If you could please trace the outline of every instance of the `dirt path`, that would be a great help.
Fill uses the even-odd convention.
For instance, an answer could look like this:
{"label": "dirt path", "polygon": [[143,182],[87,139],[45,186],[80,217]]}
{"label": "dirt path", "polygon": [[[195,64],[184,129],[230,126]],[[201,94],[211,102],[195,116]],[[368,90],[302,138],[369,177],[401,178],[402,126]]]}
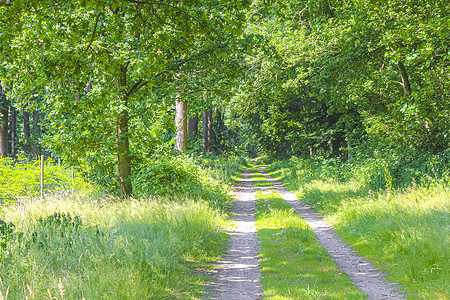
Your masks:
{"label": "dirt path", "polygon": [[237,198],[233,204],[234,220],[236,220],[236,228],[231,232],[230,245],[227,255],[216,267],[217,272],[213,274],[213,284],[211,292],[204,299],[239,300],[237,299],[248,300],[261,299],[262,290],[259,281],[261,276],[258,264],[260,261],[257,256],[260,247],[257,238],[257,232],[254,224],[255,220],[254,216],[256,211],[256,188],[252,185],[252,181],[249,177],[248,168],[243,173],[243,179],[237,184]]}
{"label": "dirt path", "polygon": [[343,242],[334,232],[334,230],[329,223],[325,222],[322,216],[317,213],[307,204],[297,200],[296,195],[283,186],[279,180],[274,179],[264,172],[264,166],[258,170],[274,185],[272,189],[279,193],[296,211],[311,227],[317,236],[317,240],[329,253],[331,257],[336,263],[339,269],[349,275],[353,283],[364,293],[368,295],[368,299],[380,300],[397,299],[405,299],[405,296],[397,292],[398,288],[394,285],[384,280],[385,275],[377,269],[370,263],[353,252],[350,247]]}
{"label": "dirt path", "polygon": [[405,299],[405,296],[399,293],[397,288],[394,284],[388,283],[384,280],[385,274],[376,269],[372,264],[357,255],[334,233],[334,229],[317,213],[307,204],[297,200],[296,195],[283,186],[279,180],[274,179],[264,172],[264,167],[260,167],[259,171],[274,186],[269,188],[254,188],[247,168],[243,173],[243,179],[237,186],[237,197],[233,206],[234,218],[236,222],[236,228],[231,232],[230,245],[227,255],[224,260],[219,262],[216,266],[211,287],[204,299],[237,300],[247,300],[262,299],[262,289],[259,282],[261,275],[258,265],[260,261],[257,256],[260,248],[257,239],[257,231],[254,224],[254,217],[256,210],[256,193],[257,189],[273,190],[279,193],[311,227],[315,233],[320,244],[326,249],[341,271],[347,273],[354,284],[364,293],[368,295],[368,299],[379,300]]}

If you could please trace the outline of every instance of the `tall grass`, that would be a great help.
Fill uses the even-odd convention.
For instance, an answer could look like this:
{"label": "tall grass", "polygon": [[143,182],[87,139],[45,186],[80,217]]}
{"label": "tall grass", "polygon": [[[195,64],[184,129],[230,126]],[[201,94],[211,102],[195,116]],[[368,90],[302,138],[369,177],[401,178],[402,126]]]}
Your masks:
{"label": "tall grass", "polygon": [[[271,167],[272,175],[283,180],[288,187],[296,192],[299,199],[307,202],[333,222],[341,236],[364,256],[374,261],[377,266],[389,273],[389,277],[407,287],[410,299],[444,299],[450,297],[448,281],[450,277],[448,266],[450,262],[449,235],[450,189],[446,177],[447,171],[443,169],[439,171],[441,175],[432,177],[427,174],[423,175],[423,179],[413,179],[409,182],[422,182],[421,186],[413,183],[409,187],[399,188],[399,185],[388,181],[399,182],[395,172],[391,173],[388,168],[378,169],[374,168],[372,173],[361,177],[359,172],[368,165],[358,166],[353,162],[351,168],[336,161],[304,160],[295,159],[290,161],[276,162]],[[366,178],[376,178],[375,182],[368,184]],[[378,189],[372,188],[378,185]],[[380,185],[379,180],[383,181]]]}
{"label": "tall grass", "polygon": [[88,190],[73,194],[62,191],[48,192],[44,198],[22,197],[20,201],[1,206],[0,215],[0,296],[7,299],[190,299],[202,296],[206,272],[197,272],[211,267],[212,261],[220,258],[228,236],[220,230],[224,226],[228,226],[227,213],[232,201],[229,178],[241,170],[245,161],[237,158],[223,159],[212,157],[204,160],[201,165],[195,160],[184,155],[176,157],[160,157],[146,161],[139,172],[135,172],[133,180],[135,194],[138,198],[125,200]]}
{"label": "tall grass", "polygon": [[2,281],[1,287],[4,296],[8,288],[9,299],[43,299],[51,294],[58,299],[155,299],[193,298],[201,294],[201,283],[204,279],[192,271],[191,267],[201,267],[220,256],[223,242],[226,236],[219,231],[224,221],[223,216],[203,201],[167,202],[163,199],[149,199],[118,201],[114,199],[94,199],[82,196],[64,197],[55,195],[44,200],[34,200],[23,204],[6,207],[0,217],[7,224],[14,224],[13,231],[2,235],[0,251],[0,277]]}

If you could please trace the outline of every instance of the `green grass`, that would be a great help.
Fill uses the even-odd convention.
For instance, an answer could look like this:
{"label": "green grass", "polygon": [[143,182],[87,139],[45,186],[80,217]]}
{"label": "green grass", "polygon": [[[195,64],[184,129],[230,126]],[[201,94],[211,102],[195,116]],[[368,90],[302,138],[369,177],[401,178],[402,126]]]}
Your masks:
{"label": "green grass", "polygon": [[[14,204],[19,197],[32,197],[40,194],[40,171],[41,173],[40,161],[16,161],[9,158],[4,158],[0,157],[0,211],[2,205]],[[53,192],[57,191],[75,189],[75,190],[88,189],[93,187],[82,179],[81,175],[75,171],[74,175],[75,179],[72,179],[71,169],[64,166],[60,166],[54,161],[50,160],[46,160],[44,164],[44,192]]]}
{"label": "green grass", "polygon": [[273,183],[266,181],[268,180],[264,181],[265,180],[261,181],[253,182],[253,185],[256,187],[273,187]]}
{"label": "green grass", "polygon": [[261,242],[261,251],[259,256],[262,260],[260,266],[263,277],[261,281],[266,299],[365,299],[364,295],[357,290],[346,275],[339,272],[335,264],[329,257],[328,253],[318,243],[312,230],[278,194],[273,192],[264,193],[258,192],[257,199],[256,226],[258,230],[258,238]]}
{"label": "green grass", "polygon": [[258,172],[259,167],[255,167],[251,168],[247,171],[250,173],[258,173],[259,171]]}
{"label": "green grass", "polygon": [[[73,195],[66,192],[47,193],[44,199],[16,197],[17,205],[0,205],[0,300],[8,292],[8,299],[106,299],[190,299],[199,297],[205,292],[203,282],[209,278],[205,275],[213,262],[221,258],[228,235],[221,229],[230,226],[228,216],[233,197],[229,193],[231,184],[239,179],[239,174],[246,166],[247,160],[235,157],[229,158],[212,157],[202,161],[201,165],[192,159],[168,157],[134,177],[134,188],[139,199],[124,200],[95,192],[85,185],[86,192]],[[4,165],[2,170],[10,172],[12,177],[26,173],[23,168],[15,169],[14,165]],[[158,176],[147,182],[146,177],[156,172]],[[161,196],[147,196],[157,191]]]}
{"label": "green grass", "polygon": [[281,167],[277,168],[271,167],[271,175],[284,181],[288,187],[294,190],[300,199],[309,203],[318,211],[332,221],[339,234],[362,255],[371,260],[382,270],[389,273],[388,278],[397,281],[407,289],[409,299],[445,299],[450,298],[448,279],[450,275],[449,229],[450,195],[449,187],[444,185],[433,185],[426,187],[412,186],[406,189],[387,192],[383,190],[376,192],[365,189],[356,181],[341,182],[333,179],[317,179],[313,176],[306,177],[299,176],[304,170],[298,170],[294,172],[288,168]]}
{"label": "green grass", "polygon": [[260,173],[254,173],[254,175],[250,175],[250,179],[254,180],[263,181],[268,179]]}
{"label": "green grass", "polygon": [[202,159],[202,165],[207,168],[208,173],[217,180],[224,182],[228,182],[229,184],[233,184],[238,181],[242,179],[242,173],[245,168],[253,166],[248,159],[240,157],[219,157],[215,156],[212,158]]}
{"label": "green grass", "polygon": [[[219,230],[225,223],[224,218],[203,201],[167,202],[162,199],[151,199],[119,201],[115,199],[94,199],[82,196],[66,197],[56,195],[45,200],[35,200],[15,206],[6,207],[0,217],[7,222],[11,222],[17,226],[11,234],[2,230],[0,249],[0,266],[1,290],[4,296],[9,289],[8,299],[45,299],[51,293],[55,299],[145,299],[190,299],[200,296],[202,289],[201,283],[206,279],[195,272],[193,268],[208,268],[211,262],[219,258],[227,235]],[[60,295],[63,288],[64,296]],[[58,220],[65,220],[60,224]]]}

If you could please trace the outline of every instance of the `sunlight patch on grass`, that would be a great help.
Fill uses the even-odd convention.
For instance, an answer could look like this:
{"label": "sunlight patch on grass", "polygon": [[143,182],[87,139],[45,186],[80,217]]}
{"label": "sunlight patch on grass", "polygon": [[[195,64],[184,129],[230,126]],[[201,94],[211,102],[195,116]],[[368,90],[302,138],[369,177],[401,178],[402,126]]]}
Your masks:
{"label": "sunlight patch on grass", "polygon": [[269,182],[267,180],[265,181],[261,181],[253,182],[253,185],[256,187],[273,187],[273,183]]}
{"label": "sunlight patch on grass", "polygon": [[9,288],[9,299],[42,299],[49,296],[48,290],[54,296],[60,295],[60,287],[63,286],[65,299],[102,299],[106,294],[115,299],[194,298],[201,295],[205,278],[192,272],[192,268],[206,268],[222,255],[223,246],[228,236],[219,229],[227,224],[224,218],[204,201],[185,200],[177,202],[164,199],[126,200],[100,198],[96,199],[81,196],[67,197],[57,194],[44,200],[37,200],[19,205],[6,207],[0,216],[8,225],[10,221],[16,225],[6,242],[6,247],[0,250],[0,270],[2,286]]}
{"label": "sunlight patch on grass", "polygon": [[250,179],[255,180],[264,181],[262,180],[267,180],[267,178],[260,173],[255,173],[255,174],[250,176]]}
{"label": "sunlight patch on grass", "polygon": [[259,167],[255,167],[250,169],[247,171],[250,173],[258,173],[259,171],[258,172]]}

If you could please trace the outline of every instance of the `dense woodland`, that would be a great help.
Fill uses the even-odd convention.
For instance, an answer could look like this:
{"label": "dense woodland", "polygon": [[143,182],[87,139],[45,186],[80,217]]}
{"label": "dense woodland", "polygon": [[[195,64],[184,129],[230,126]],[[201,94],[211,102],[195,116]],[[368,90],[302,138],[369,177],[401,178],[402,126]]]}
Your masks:
{"label": "dense woodland", "polygon": [[[55,299],[192,299],[204,295],[204,278],[192,271],[221,259],[227,237],[223,230],[230,224],[231,187],[252,158],[271,165],[267,170],[330,221],[344,240],[400,284],[410,299],[448,299],[448,235],[450,143],[450,7],[447,0],[190,0],[182,1],[160,0],[0,0],[0,299]],[[286,267],[272,273],[263,273],[265,295],[287,299],[365,299],[330,261],[324,264],[326,255],[297,215],[293,215],[285,201],[273,194],[258,196],[257,223],[266,264],[273,270],[288,263],[297,271],[289,275]],[[45,196],[39,197],[39,156],[45,156]],[[280,252],[277,238],[289,233]],[[299,281],[300,268],[309,272]],[[294,251],[283,258],[282,251]],[[275,253],[283,263],[273,261]],[[254,178],[266,179],[255,173]]]}
{"label": "dense woodland", "polygon": [[191,153],[212,152],[221,155],[267,155],[273,157],[308,156],[335,157],[344,160],[361,157],[398,155],[403,160],[416,160],[420,157],[435,155],[448,163],[450,132],[449,101],[449,7],[445,1],[263,1],[193,1],[183,2],[109,1],[3,1],[1,7],[1,51],[2,119],[0,139],[0,156],[31,158],[43,153],[83,169],[90,178],[115,187],[124,195],[131,195],[134,176],[146,165],[146,161],[173,154],[172,149],[187,150]]}

